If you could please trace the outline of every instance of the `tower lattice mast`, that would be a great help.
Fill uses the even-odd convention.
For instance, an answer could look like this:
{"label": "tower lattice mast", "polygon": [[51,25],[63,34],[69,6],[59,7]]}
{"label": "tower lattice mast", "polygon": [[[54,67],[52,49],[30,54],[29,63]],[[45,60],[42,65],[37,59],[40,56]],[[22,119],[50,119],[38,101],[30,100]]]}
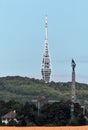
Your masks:
{"label": "tower lattice mast", "polygon": [[48,83],[50,80],[51,69],[50,66],[50,60],[48,46],[48,22],[47,17],[46,15],[45,28],[45,47],[43,55],[42,67],[41,71],[42,75],[42,79],[46,82],[44,83]]}

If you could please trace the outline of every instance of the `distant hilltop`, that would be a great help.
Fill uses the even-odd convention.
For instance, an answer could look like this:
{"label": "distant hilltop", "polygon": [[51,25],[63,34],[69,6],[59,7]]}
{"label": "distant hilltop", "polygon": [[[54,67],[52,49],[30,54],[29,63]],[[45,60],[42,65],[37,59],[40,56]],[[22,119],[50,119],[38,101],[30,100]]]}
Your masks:
{"label": "distant hilltop", "polygon": [[[51,82],[46,84],[43,80],[39,80],[39,79],[25,77],[15,76],[8,76],[6,77],[1,77],[0,80],[0,100],[4,100],[6,101],[10,100],[14,100],[23,102],[35,100],[41,99],[54,100],[70,100],[71,96],[71,87],[72,83],[70,82],[58,82],[56,83],[52,81]],[[77,88],[76,93],[77,97],[79,100],[80,101],[87,104],[88,103],[87,98],[88,100],[88,84],[78,83],[76,81],[76,90]]]}

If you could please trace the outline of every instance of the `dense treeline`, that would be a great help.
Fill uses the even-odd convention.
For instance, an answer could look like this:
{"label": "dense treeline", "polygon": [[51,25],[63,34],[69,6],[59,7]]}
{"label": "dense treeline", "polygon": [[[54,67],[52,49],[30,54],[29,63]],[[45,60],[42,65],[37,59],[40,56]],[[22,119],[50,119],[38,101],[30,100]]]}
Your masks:
{"label": "dense treeline", "polygon": [[0,125],[3,126],[1,125],[14,126],[61,126],[78,125],[87,125],[87,121],[85,117],[85,115],[83,115],[83,111],[79,103],[74,104],[75,106],[74,120],[72,122],[71,119],[71,102],[69,101],[63,101],[52,103],[51,104],[47,103],[42,105],[39,111],[38,110],[37,106],[34,104],[26,102],[27,103],[23,104],[13,100],[11,100],[7,102],[3,101],[0,101],[0,118],[2,121],[2,116],[7,113],[11,111],[12,110],[16,110],[17,114],[16,118],[18,121],[19,122],[15,122],[13,119],[8,122],[8,124],[5,124],[0,121]]}
{"label": "dense treeline", "polygon": [[[60,82],[57,83],[53,82],[53,81],[47,84],[46,84],[41,80],[36,79],[32,78],[23,77],[17,76],[6,76],[8,77],[4,77],[0,78],[0,100],[4,100],[7,101],[11,100],[22,101],[20,102],[25,103],[27,100],[28,102],[31,101],[33,99],[44,98],[51,100],[59,100],[59,101],[64,99],[69,100],[71,96],[71,82],[64,83]],[[86,84],[76,83],[76,87],[77,91],[76,89],[77,98],[81,101],[83,101],[88,99],[88,85]]]}

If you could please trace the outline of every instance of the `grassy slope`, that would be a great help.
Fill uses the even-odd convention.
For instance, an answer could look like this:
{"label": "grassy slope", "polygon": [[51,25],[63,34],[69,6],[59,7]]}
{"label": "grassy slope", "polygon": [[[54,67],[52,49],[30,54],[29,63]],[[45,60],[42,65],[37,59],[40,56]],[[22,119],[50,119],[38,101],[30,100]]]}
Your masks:
{"label": "grassy slope", "polygon": [[[34,99],[42,98],[46,97],[48,99],[53,99],[57,100],[66,99],[70,99],[71,95],[70,97],[71,91],[71,84],[70,82],[66,83],[56,83],[52,82],[48,84],[45,84],[43,81],[39,80],[31,79],[26,77],[12,76],[14,77],[10,76],[12,77],[4,77],[0,78],[0,100],[13,100],[11,99],[17,100],[23,102],[28,101]],[[77,83],[76,85],[77,89],[77,95],[79,99],[84,100],[84,99],[87,100],[88,98],[88,85],[86,84],[81,84]]]}

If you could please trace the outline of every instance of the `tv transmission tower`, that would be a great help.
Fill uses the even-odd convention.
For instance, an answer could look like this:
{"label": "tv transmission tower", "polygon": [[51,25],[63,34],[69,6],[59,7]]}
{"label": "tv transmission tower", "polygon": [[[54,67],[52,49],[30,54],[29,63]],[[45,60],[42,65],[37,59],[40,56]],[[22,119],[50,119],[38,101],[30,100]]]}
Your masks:
{"label": "tv transmission tower", "polygon": [[51,71],[50,64],[50,59],[48,47],[48,22],[47,17],[46,15],[45,28],[45,47],[43,55],[42,67],[41,71],[42,75],[42,79],[46,82],[44,83],[48,83],[50,80]]}

